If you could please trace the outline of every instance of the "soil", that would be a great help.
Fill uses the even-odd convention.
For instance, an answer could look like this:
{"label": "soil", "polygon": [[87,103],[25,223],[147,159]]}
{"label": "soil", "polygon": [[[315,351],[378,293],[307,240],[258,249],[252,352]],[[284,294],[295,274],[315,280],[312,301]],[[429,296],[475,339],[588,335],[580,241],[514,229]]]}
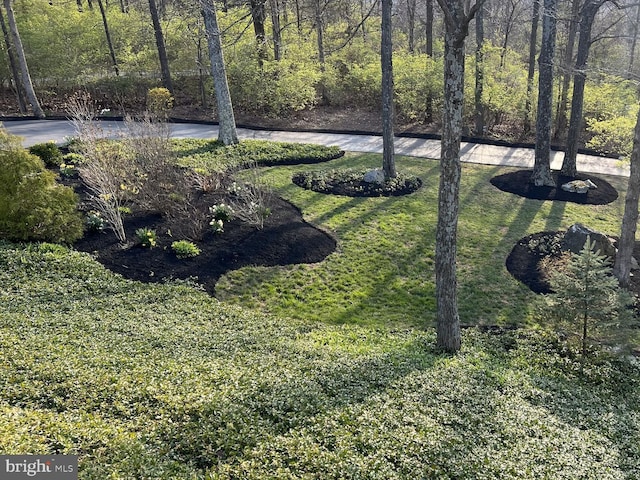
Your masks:
{"label": "soil", "polygon": [[[146,282],[160,282],[170,279],[189,279],[201,284],[207,292],[214,295],[216,281],[227,272],[247,265],[270,266],[320,262],[336,249],[336,240],[332,235],[315,227],[304,220],[299,209],[292,204],[276,196],[272,196],[269,203],[270,213],[261,230],[238,219],[233,219],[225,223],[223,232],[216,233],[205,224],[205,234],[196,243],[201,252],[197,257],[179,259],[171,248],[172,241],[183,240],[185,236],[177,236],[176,232],[185,231],[190,227],[183,218],[172,219],[153,212],[133,209],[132,213],[124,216],[124,222],[128,243],[123,246],[110,230],[90,232],[74,244],[75,249],[93,254],[105,267],[130,279]],[[218,192],[198,193],[193,205],[201,219],[212,217],[208,210],[210,206],[224,202],[227,198]],[[142,247],[136,240],[136,230],[143,227],[155,230],[157,234],[157,245],[152,248]],[[72,185],[81,196],[81,201],[88,198],[79,180],[65,183]]]}

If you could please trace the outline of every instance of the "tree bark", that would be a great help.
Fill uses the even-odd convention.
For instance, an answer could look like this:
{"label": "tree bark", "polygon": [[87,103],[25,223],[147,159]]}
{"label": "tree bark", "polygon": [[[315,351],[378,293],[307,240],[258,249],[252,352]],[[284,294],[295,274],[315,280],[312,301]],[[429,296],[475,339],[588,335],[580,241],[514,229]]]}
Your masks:
{"label": "tree bark", "polygon": [[[434,17],[433,0],[426,0],[425,34],[426,47],[425,52],[429,57],[433,57],[433,29]],[[425,114],[425,121],[430,124],[433,120],[433,96],[430,92],[426,97]]]}
{"label": "tree bark", "polygon": [[630,283],[631,260],[635,243],[635,237],[637,228],[640,194],[640,113],[639,111],[634,132],[633,148],[630,161],[630,175],[628,181],[628,186],[625,198],[625,205],[618,248],[613,272],[622,287],[628,288]]}
{"label": "tree bark", "polygon": [[409,52],[413,53],[415,50],[415,27],[416,5],[416,0],[407,0],[406,2],[408,18],[408,46]]}
{"label": "tree bark", "polygon": [[529,47],[529,57],[527,83],[527,91],[524,116],[524,129],[525,133],[529,133],[531,129],[531,119],[532,99],[535,70],[535,60],[537,48],[537,37],[539,18],[540,4],[540,0],[533,0],[533,10],[531,32]]}
{"label": "tree bark", "polygon": [[564,158],[561,170],[562,174],[572,177],[575,177],[577,173],[577,154],[579,138],[583,123],[583,109],[587,62],[591,43],[591,30],[596,13],[606,0],[587,0],[582,9],[580,16],[580,30],[577,55],[575,69],[570,121]]}
{"label": "tree bark", "polygon": [[259,65],[262,66],[263,61],[267,59],[265,23],[266,15],[265,10],[265,0],[250,0],[252,18],[257,47]]}
{"label": "tree bark", "polygon": [[315,6],[315,24],[317,37],[318,55],[318,59],[320,63],[322,69],[324,69],[325,61],[324,41],[323,36],[323,29],[322,8],[320,0],[315,0],[314,4]]}
{"label": "tree bark", "polygon": [[557,109],[555,133],[554,138],[559,139],[563,138],[566,132],[568,123],[567,114],[567,108],[568,94],[572,76],[571,72],[573,63],[573,55],[575,43],[575,39],[578,28],[581,0],[573,0],[571,16],[569,23],[568,35],[563,62],[565,71],[563,75],[563,80],[561,85],[560,98]]}
{"label": "tree bark", "polygon": [[214,0],[202,0],[202,11],[209,50],[212,78],[213,78],[219,123],[219,133],[218,140],[227,145],[238,143],[235,119],[227,80],[221,41],[220,32],[217,19]]}
{"label": "tree bark", "polygon": [[35,116],[39,118],[45,118],[45,114],[41,107],[34,89],[29,71],[23,46],[18,29],[11,3],[11,0],[3,0],[6,12],[13,44],[14,45],[20,72],[20,76],[21,82],[24,88],[27,99],[30,103]]}
{"label": "tree bark", "polygon": [[475,134],[480,136],[484,135],[484,127],[485,120],[484,107],[482,101],[484,82],[484,56],[483,52],[484,36],[484,19],[483,8],[480,8],[476,14],[475,20],[476,38],[476,60],[475,83],[474,97],[475,111]]}
{"label": "tree bark", "polygon": [[464,46],[469,24],[482,2],[478,2],[470,9],[469,14],[465,13],[465,0],[437,0],[445,16],[444,72],[444,99],[443,126],[441,146],[441,166],[438,205],[438,217],[436,235],[436,293],[437,315],[437,348],[452,353],[458,351],[461,346],[461,336],[457,297],[456,258],[457,254],[457,231],[461,169],[460,150],[463,120],[464,86],[464,71],[465,63]]}
{"label": "tree bark", "polygon": [[539,93],[536,126],[535,161],[531,182],[536,186],[556,186],[551,174],[550,165],[550,148],[552,105],[553,75],[553,62],[555,50],[556,24],[556,0],[544,0],[542,43],[539,59]]}
{"label": "tree bark", "polygon": [[173,87],[170,72],[169,64],[165,46],[164,37],[155,0],[149,0],[149,6],[154,30],[155,38],[161,70],[161,77],[163,86],[173,94]]}
{"label": "tree bark", "polygon": [[282,57],[282,39],[280,21],[280,6],[277,0],[269,0],[271,14],[272,24],[273,47],[274,53],[274,60],[279,61]]}
{"label": "tree bark", "polygon": [[382,72],[382,123],[383,145],[383,168],[385,179],[388,180],[397,176],[394,154],[394,112],[393,89],[392,40],[392,0],[382,0],[381,64]]}
{"label": "tree bark", "polygon": [[102,19],[103,25],[112,63],[116,76],[119,76],[119,69],[111,37],[107,18],[105,9],[102,0],[97,0]]}
{"label": "tree bark", "polygon": [[9,34],[2,9],[0,7],[0,22],[6,47],[7,54],[12,78],[20,113],[25,114],[27,113],[27,102],[25,98],[24,91],[20,77],[20,73],[14,51],[14,47]]}

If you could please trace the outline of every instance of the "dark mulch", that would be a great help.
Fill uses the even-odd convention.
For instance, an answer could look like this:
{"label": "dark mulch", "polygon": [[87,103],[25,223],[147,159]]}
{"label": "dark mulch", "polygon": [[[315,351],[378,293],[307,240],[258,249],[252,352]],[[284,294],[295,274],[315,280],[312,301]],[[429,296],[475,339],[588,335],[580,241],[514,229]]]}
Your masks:
{"label": "dark mulch", "polygon": [[[491,179],[492,185],[505,192],[512,193],[530,199],[566,201],[581,204],[602,205],[610,203],[618,198],[618,191],[605,180],[594,175],[588,174],[579,174],[573,178],[562,175],[557,171],[551,172],[558,188],[548,187],[536,187],[529,181],[533,170],[518,170],[505,174],[496,176]],[[584,194],[566,192],[560,188],[561,185],[573,180],[585,180],[589,179],[599,188],[590,190]]]}
{"label": "dark mulch", "polygon": [[[201,241],[195,242],[202,252],[198,257],[184,259],[178,259],[170,246],[173,241],[184,239],[167,233],[180,231],[181,226],[171,222],[165,217],[150,212],[140,211],[125,216],[125,225],[127,237],[132,243],[124,247],[119,244],[112,231],[89,233],[73,245],[76,249],[94,254],[99,262],[109,269],[130,279],[146,282],[160,282],[166,279],[195,279],[211,294],[215,294],[215,283],[226,272],[249,265],[270,266],[320,262],[336,249],[336,241],[332,236],[303,220],[300,210],[289,202],[274,196],[270,205],[272,214],[266,219],[263,231],[236,219],[224,224],[224,232],[216,234],[208,228]],[[141,227],[155,229],[158,235],[158,246],[148,249],[135,244],[135,230]],[[207,214],[209,206],[219,203],[225,198],[214,193],[200,195],[197,204],[203,215]]]}
{"label": "dark mulch", "polygon": [[292,182],[300,187],[320,193],[353,197],[388,197],[409,195],[422,187],[422,180],[418,177],[409,177],[402,175],[385,183],[381,184],[370,182],[366,182],[362,179],[364,172],[347,170],[343,171],[334,170],[325,172],[303,172],[293,175]]}

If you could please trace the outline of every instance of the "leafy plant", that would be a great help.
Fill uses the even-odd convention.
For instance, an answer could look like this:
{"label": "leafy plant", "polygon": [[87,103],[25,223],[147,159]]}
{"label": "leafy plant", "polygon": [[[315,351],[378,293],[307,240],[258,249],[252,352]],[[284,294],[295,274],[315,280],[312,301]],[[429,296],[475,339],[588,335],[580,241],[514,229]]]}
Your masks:
{"label": "leafy plant", "polygon": [[61,163],[59,167],[59,171],[61,176],[66,178],[70,178],[75,176],[79,173],[75,165],[71,163],[67,164],[68,163]]}
{"label": "leafy plant", "polygon": [[85,222],[87,229],[91,232],[96,232],[103,231],[106,226],[106,222],[98,211],[90,211],[87,215]]}
{"label": "leafy plant", "polygon": [[222,204],[217,204],[210,207],[209,206],[209,210],[212,215],[214,220],[220,220],[226,222],[232,219],[233,215],[233,209],[228,205],[221,203]]}
{"label": "leafy plant", "polygon": [[224,231],[224,224],[223,220],[219,219],[212,219],[209,224],[212,228],[213,232],[217,234],[219,233],[223,233]]}
{"label": "leafy plant", "polygon": [[59,166],[62,161],[63,157],[58,147],[55,142],[51,141],[50,142],[40,143],[33,145],[29,148],[29,152],[34,155],[38,156],[44,162],[47,167],[55,167]]}
{"label": "leafy plant", "polygon": [[146,100],[147,111],[153,116],[159,119],[166,119],[169,115],[174,103],[174,99],[169,90],[163,87],[157,87],[148,90]]}
{"label": "leafy plant", "polygon": [[199,255],[201,251],[194,243],[186,240],[181,240],[172,242],[171,247],[174,252],[175,252],[177,257],[181,259],[195,257]]}
{"label": "leafy plant", "polygon": [[[7,149],[0,150],[0,220],[0,237],[11,240],[28,241],[72,242],[82,236],[82,220],[78,209],[78,198],[72,189],[58,184],[54,173],[45,169],[43,161],[38,157],[31,154],[16,144],[9,136],[4,142]],[[3,137],[9,135],[2,132]]]}
{"label": "leafy plant", "polygon": [[141,227],[143,228],[138,228],[135,232],[135,234],[139,244],[143,247],[148,248],[152,248],[157,246],[157,234],[155,230],[145,227]]}

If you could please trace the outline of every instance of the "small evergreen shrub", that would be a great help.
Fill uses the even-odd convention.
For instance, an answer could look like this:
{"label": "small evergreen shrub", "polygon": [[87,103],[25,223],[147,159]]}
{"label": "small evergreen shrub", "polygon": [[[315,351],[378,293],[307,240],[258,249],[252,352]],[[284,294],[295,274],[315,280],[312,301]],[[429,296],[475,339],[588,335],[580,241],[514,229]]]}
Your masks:
{"label": "small evergreen shrub", "polygon": [[201,251],[194,243],[186,240],[182,240],[178,241],[174,241],[171,245],[172,250],[173,250],[178,258],[182,259],[195,257],[199,255]]}
{"label": "small evergreen shrub", "polygon": [[78,210],[78,198],[72,189],[58,184],[54,173],[47,170],[42,160],[20,147],[14,149],[0,150],[0,219],[0,237],[16,241],[39,241],[71,243],[81,237],[83,232],[82,218]]}
{"label": "small evergreen shrub", "polygon": [[51,141],[43,143],[35,144],[29,148],[29,153],[38,156],[44,162],[47,167],[55,167],[59,166],[63,162],[63,158],[62,154],[59,149],[55,143]]}

